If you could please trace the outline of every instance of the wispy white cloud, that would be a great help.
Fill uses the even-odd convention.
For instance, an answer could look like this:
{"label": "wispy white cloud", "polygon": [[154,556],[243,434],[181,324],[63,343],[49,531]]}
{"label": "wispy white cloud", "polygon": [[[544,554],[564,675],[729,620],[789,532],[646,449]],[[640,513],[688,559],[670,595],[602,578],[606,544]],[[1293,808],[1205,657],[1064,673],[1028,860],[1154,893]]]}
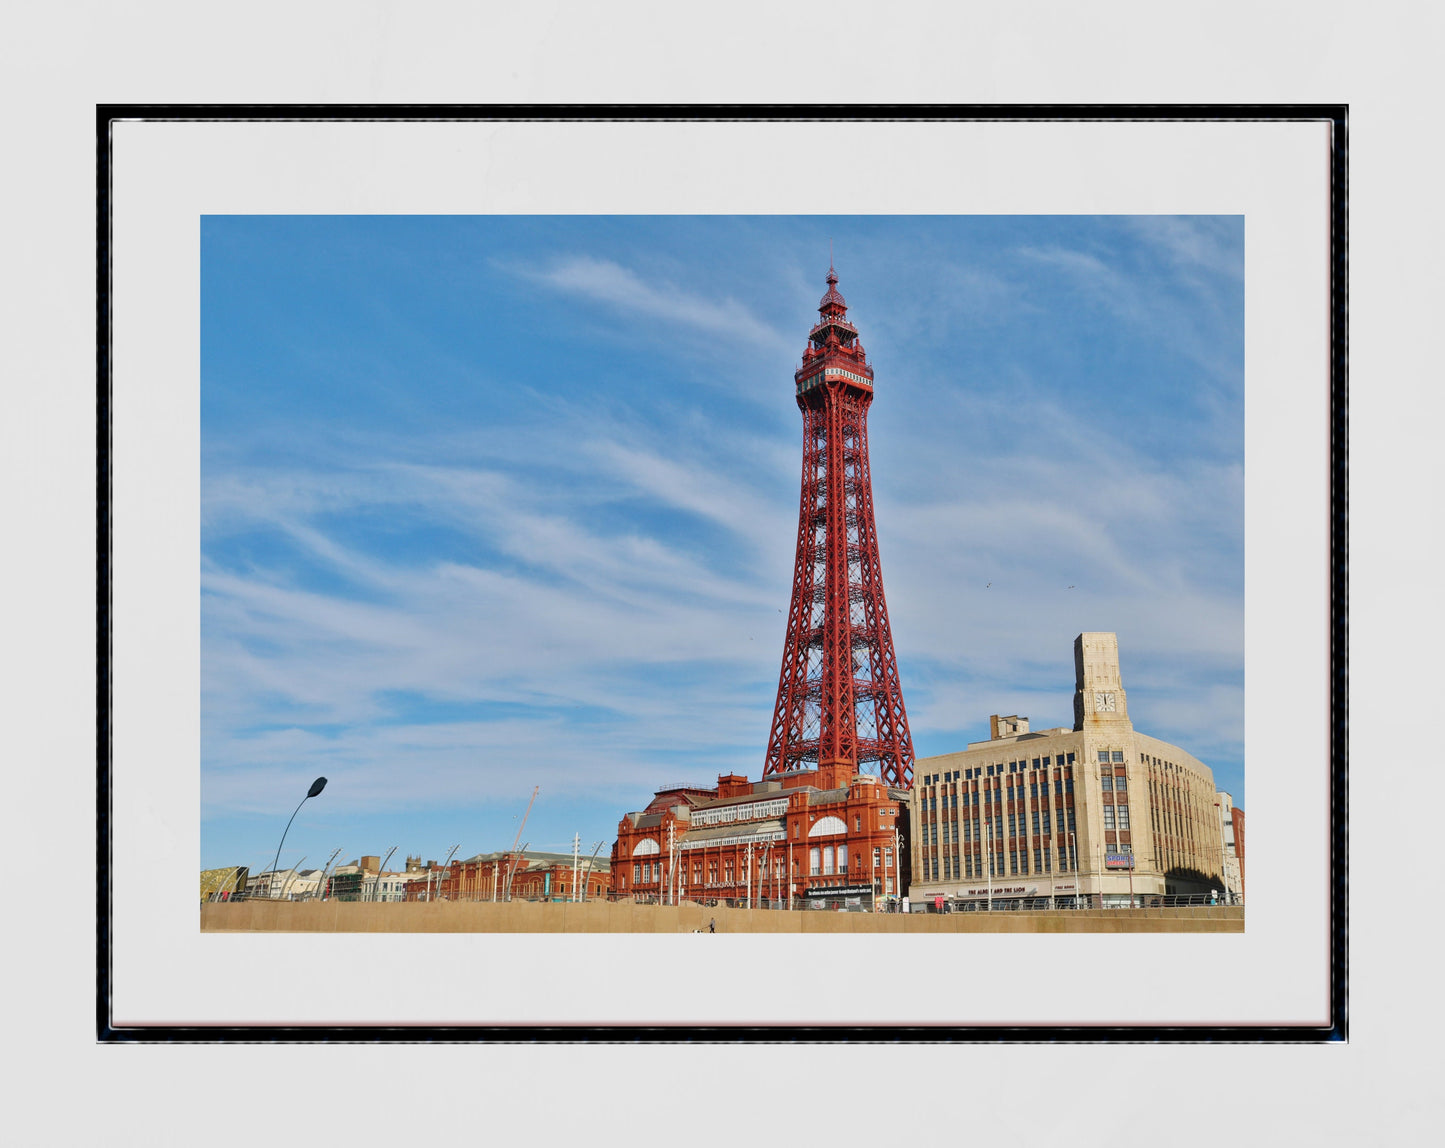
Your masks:
{"label": "wispy white cloud", "polygon": [[[343,759],[374,782],[351,786],[356,801],[406,771],[418,801],[455,786],[453,754],[430,721],[400,721],[389,698],[401,692],[437,702],[521,707],[511,718],[444,724],[477,755],[526,753],[531,767],[557,784],[596,731],[564,716],[585,709],[607,730],[606,775],[645,781],[659,754],[685,746],[732,747],[744,756],[762,736],[781,642],[796,511],[794,478],[780,456],[758,486],[689,455],[632,440],[593,439],[576,466],[594,479],[589,499],[488,469],[371,458],[355,475],[296,469],[255,481],[221,473],[206,491],[212,541],[266,524],[293,550],[346,579],[323,592],[298,586],[284,568],[235,570],[208,561],[205,573],[208,711],[227,788],[208,789],[208,801],[263,801],[270,772],[290,761]],[[1015,683],[996,704],[1039,704],[1068,718],[1067,680],[1020,687],[1044,668],[1067,661],[1071,636],[1083,629],[1119,629],[1134,665],[1227,663],[1238,656],[1239,603],[1232,587],[1202,588],[1186,562],[1161,562],[1171,533],[1183,544],[1214,512],[1197,475],[1158,473],[1105,431],[1076,425],[1039,402],[1028,406],[1033,439],[999,435],[994,455],[961,457],[947,442],[922,435],[904,472],[889,474],[879,491],[883,557],[894,629],[905,665],[948,667],[954,676]],[[341,544],[325,524],[348,512],[380,512],[451,524],[479,546],[476,561],[413,562]],[[689,552],[650,530],[646,514],[626,515],[622,528],[603,530],[588,515],[602,503],[647,505],[682,512],[722,532],[714,554]],[[990,696],[939,696],[922,683],[912,688],[914,729],[953,728],[987,715]],[[245,734],[277,701],[307,726],[356,723],[341,741],[302,730],[256,736]],[[1082,497],[1075,460],[1086,442],[1098,453]],[[480,793],[511,782],[474,771],[461,790]],[[1139,563],[1129,551],[1142,532],[1150,533],[1150,564]],[[716,557],[730,549],[751,556],[730,575]],[[1007,417],[1014,407],[1000,400],[988,417]],[[247,765],[225,760],[241,746]]]}
{"label": "wispy white cloud", "polygon": [[1162,251],[1169,262],[1179,271],[1186,274],[1202,271],[1235,283],[1242,282],[1245,270],[1236,241],[1241,238],[1237,221],[1231,217],[1200,217],[1134,216],[1123,220],[1126,227]]}
{"label": "wispy white cloud", "polygon": [[1090,252],[1055,246],[1019,248],[1017,254],[1025,259],[1060,272],[1081,288],[1096,305],[1129,322],[1138,323],[1147,320],[1156,307],[1150,295],[1143,287],[1119,267]]}
{"label": "wispy white cloud", "polygon": [[[724,384],[767,404],[735,404],[679,383],[675,359],[625,397],[589,385],[596,353],[556,363],[488,362],[497,379],[468,381],[517,401],[503,412],[481,404],[412,434],[379,418],[253,428],[208,438],[203,490],[203,802],[208,813],[274,813],[286,778],[313,770],[345,777],[327,796],[337,810],[432,809],[523,798],[538,781],[553,793],[595,794],[606,826],[658,781],[759,767],[776,686],[797,524],[799,445],[786,365],[760,373],[746,364],[794,356],[812,315],[805,310],[784,336],[753,307],[647,268],[676,264],[643,252],[634,265],[590,257],[509,262],[507,287],[550,316],[608,312],[635,341],[628,367],[667,344],[730,347],[761,382]],[[885,583],[915,739],[956,741],[995,712],[1030,712],[1038,722],[1071,721],[1071,638],[1083,629],[1118,631],[1132,711],[1148,732],[1238,756],[1236,690],[1242,658],[1239,526],[1243,473],[1227,453],[1146,450],[1130,417],[1094,416],[1028,355],[1039,315],[1029,285],[1096,298],[1108,330],[1178,349],[1209,325],[1190,311],[1235,264],[1217,254],[1206,225],[1163,221],[1142,239],[1154,274],[1109,252],[1119,229],[1094,231],[1095,245],[1009,245],[977,270],[954,254],[884,291],[876,285],[864,341],[889,349],[873,421],[873,467]],[[964,367],[954,351],[974,337],[989,340],[990,357]],[[415,376],[454,367],[421,354]]]}
{"label": "wispy white cloud", "polygon": [[779,514],[776,493],[766,498],[759,490],[720,470],[614,442],[596,444],[593,451],[603,471],[619,477],[640,495],[661,504],[698,515],[722,527],[754,549],[768,545],[788,530],[789,523]]}
{"label": "wispy white cloud", "polygon": [[[435,720],[397,710],[397,695],[418,699],[420,705],[511,706],[512,716],[458,724],[474,755],[526,753],[529,771],[558,785],[579,756],[589,760],[616,784],[635,775],[643,785],[659,754],[686,746],[695,758],[701,746],[751,748],[766,720],[739,681],[767,681],[775,669],[782,634],[777,588],[762,584],[750,558],[731,574],[655,532],[636,511],[609,530],[588,517],[597,502],[572,497],[570,484],[529,486],[517,476],[457,465],[425,465],[373,455],[352,475],[296,467],[258,481],[223,472],[207,485],[209,548],[267,529],[285,551],[242,568],[208,556],[202,575],[208,763],[226,779],[206,787],[207,804],[251,808],[275,792],[274,775],[292,762],[343,763],[349,772],[348,801],[365,801],[373,789],[358,781],[358,769],[381,791],[402,772],[415,801],[436,800],[453,785],[452,752],[438,742]],[[609,501],[681,510],[721,531],[734,550],[753,556],[777,511],[745,483],[727,481],[693,460],[669,458],[637,445],[597,439],[584,452]],[[475,561],[443,561],[344,545],[334,531],[356,513],[447,524],[474,541]],[[318,589],[297,582],[296,561],[342,577]],[[474,770],[459,792],[473,795],[509,783]],[[252,734],[289,716],[297,728]],[[314,730],[336,724],[349,727],[341,739]]]}
{"label": "wispy white cloud", "polygon": [[797,350],[800,341],[795,333],[791,338],[755,315],[746,305],[730,297],[715,298],[667,280],[648,281],[632,270],[611,261],[576,255],[543,267],[508,266],[512,272],[551,289],[585,298],[615,311],[630,312],[680,326],[708,332],[775,351]]}
{"label": "wispy white cloud", "polygon": [[1219,236],[1187,221],[1161,218],[1132,226],[1163,254],[1162,264],[1126,258],[1108,249],[1086,250],[1059,245],[1023,245],[1014,254],[1027,263],[1056,270],[1065,282],[1072,282],[1087,305],[1151,332],[1151,338],[1159,346],[1183,355],[1208,371],[1210,382],[1237,390],[1241,380],[1234,339],[1220,339],[1221,330],[1235,330],[1242,321],[1242,314],[1231,313],[1229,302],[1220,294],[1224,283],[1237,292],[1243,272],[1240,265]]}

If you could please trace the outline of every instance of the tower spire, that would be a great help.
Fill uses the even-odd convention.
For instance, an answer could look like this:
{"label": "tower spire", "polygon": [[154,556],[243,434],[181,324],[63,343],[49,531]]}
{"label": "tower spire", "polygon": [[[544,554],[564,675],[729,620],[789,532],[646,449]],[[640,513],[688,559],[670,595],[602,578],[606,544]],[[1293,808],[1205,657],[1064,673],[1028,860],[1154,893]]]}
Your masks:
{"label": "tower spire", "polygon": [[814,769],[823,787],[834,788],[859,771],[876,772],[888,785],[911,787],[914,760],[884,595],[873,506],[867,442],[867,412],[873,397],[873,372],[839,291],[831,253],[827,285],[800,369],[795,372],[796,399],[803,418],[803,462],[796,560],[777,700],[763,775]]}

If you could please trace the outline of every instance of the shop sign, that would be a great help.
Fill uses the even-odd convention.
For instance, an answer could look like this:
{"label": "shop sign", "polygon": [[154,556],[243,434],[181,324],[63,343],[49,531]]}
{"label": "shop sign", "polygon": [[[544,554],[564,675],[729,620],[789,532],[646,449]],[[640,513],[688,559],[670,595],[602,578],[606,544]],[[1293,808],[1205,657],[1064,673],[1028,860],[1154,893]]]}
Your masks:
{"label": "shop sign", "polygon": [[1133,854],[1105,853],[1105,869],[1132,869],[1134,865]]}
{"label": "shop sign", "polygon": [[973,897],[986,897],[991,895],[995,897],[1026,896],[1036,895],[1038,886],[995,886],[990,889],[986,887],[969,888],[962,891],[962,896]]}

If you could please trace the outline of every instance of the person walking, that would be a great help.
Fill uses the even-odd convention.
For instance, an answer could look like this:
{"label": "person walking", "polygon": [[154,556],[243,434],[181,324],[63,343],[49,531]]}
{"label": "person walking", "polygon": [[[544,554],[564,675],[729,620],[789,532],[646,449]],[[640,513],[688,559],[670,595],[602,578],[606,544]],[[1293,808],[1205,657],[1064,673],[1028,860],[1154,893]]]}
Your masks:
{"label": "person walking", "polygon": [[715,929],[715,919],[710,918],[708,930],[710,934],[714,934],[716,930]]}

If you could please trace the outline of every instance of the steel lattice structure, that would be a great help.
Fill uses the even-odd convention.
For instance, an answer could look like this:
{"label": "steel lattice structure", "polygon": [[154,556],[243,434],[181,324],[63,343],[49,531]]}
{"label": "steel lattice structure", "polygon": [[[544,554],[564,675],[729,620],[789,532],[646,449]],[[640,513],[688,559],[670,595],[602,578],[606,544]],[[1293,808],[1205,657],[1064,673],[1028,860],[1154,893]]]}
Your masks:
{"label": "steel lattice structure", "polygon": [[873,374],[830,265],[826,291],[800,367],[795,374],[797,402],[803,417],[803,458],[796,560],[778,693],[763,775],[840,766],[856,773],[872,762],[887,785],[911,788],[914,758],[884,594],[872,496],[866,415],[873,398]]}

